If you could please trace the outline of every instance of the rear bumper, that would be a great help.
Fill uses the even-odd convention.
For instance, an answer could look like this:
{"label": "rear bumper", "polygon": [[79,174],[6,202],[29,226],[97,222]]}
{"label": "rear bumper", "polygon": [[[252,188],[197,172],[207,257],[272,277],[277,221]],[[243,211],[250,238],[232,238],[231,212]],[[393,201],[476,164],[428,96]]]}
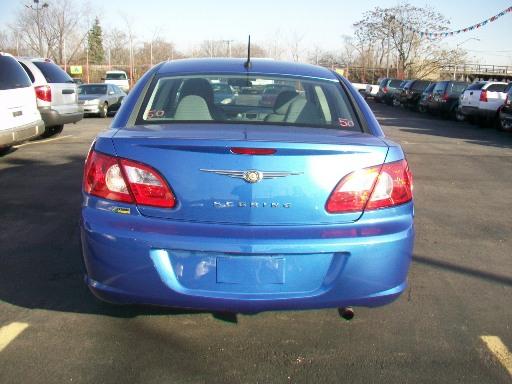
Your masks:
{"label": "rear bumper", "polygon": [[21,126],[6,130],[0,130],[0,147],[4,146],[8,146],[31,139],[40,135],[44,132],[45,126],[43,120],[37,120],[37,121]]}
{"label": "rear bumper", "polygon": [[39,109],[42,118],[46,126],[47,127],[51,127],[71,123],[75,123],[79,121],[83,118],[83,111],[81,107],[77,112],[63,114],[58,112],[57,110],[46,108],[41,108]]}
{"label": "rear bumper", "polygon": [[496,117],[498,112],[496,110],[484,109],[476,107],[474,107],[462,106],[460,109],[461,113],[466,116],[482,117],[491,118]]}
{"label": "rear bumper", "polygon": [[105,201],[86,197],[86,205],[82,208],[81,225],[82,250],[86,271],[86,281],[93,293],[105,301],[120,303],[133,303],[217,311],[256,312],[267,310],[383,305],[396,299],[404,290],[412,254],[414,232],[412,202],[396,208],[377,211],[353,224],[298,227],[258,227],[178,222],[162,219],[149,219],[140,215],[131,206],[131,214],[124,215],[112,212],[113,206]]}

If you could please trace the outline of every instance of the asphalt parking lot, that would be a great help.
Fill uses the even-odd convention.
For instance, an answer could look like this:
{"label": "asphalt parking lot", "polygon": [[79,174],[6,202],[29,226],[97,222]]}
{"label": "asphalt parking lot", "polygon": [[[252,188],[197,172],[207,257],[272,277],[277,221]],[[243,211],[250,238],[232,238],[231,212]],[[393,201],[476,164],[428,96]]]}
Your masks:
{"label": "asphalt parking lot", "polygon": [[110,119],[87,118],[75,125],[67,125],[60,137],[25,143],[0,159],[0,383],[126,382],[145,383],[377,383],[510,383],[512,379],[512,188],[512,135],[463,123],[456,123],[370,102],[387,135],[403,145],[415,177],[415,192],[417,237],[408,290],[393,304],[377,309],[356,309],[356,318],[350,322],[342,320],[335,310],[272,312],[232,317],[206,313],[133,307],[114,307],[99,302],[90,295],[82,281],[78,226],[82,165],[92,138],[109,124]]}

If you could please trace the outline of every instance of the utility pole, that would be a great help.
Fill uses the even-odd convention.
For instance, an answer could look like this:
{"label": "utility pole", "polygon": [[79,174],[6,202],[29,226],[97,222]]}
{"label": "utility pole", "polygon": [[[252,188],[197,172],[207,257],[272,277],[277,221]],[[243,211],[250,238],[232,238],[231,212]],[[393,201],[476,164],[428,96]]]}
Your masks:
{"label": "utility pole", "polygon": [[232,54],[231,43],[235,40],[223,40],[224,43],[227,43],[228,47],[228,57],[232,58]]}
{"label": "utility pole", "polygon": [[390,46],[390,29],[391,27],[390,22],[394,20],[394,16],[392,15],[386,15],[385,20],[385,21],[387,24],[387,49],[386,68],[386,77],[389,78],[389,64]]}
{"label": "utility pole", "polygon": [[40,16],[40,11],[49,7],[49,3],[43,3],[41,6],[39,0],[33,0],[33,5],[26,5],[24,6],[28,8],[36,11],[36,20],[38,36],[38,56],[43,57],[45,56],[43,51],[42,42],[42,32]]}

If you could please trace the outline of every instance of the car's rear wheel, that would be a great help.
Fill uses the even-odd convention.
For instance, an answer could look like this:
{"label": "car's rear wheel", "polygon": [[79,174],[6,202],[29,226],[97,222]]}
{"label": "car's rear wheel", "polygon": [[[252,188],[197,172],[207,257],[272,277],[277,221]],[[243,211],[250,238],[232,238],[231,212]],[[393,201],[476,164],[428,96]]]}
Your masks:
{"label": "car's rear wheel", "polygon": [[64,125],[56,125],[58,126],[45,127],[45,130],[41,136],[41,137],[46,138],[59,135],[63,130]]}
{"label": "car's rear wheel", "polygon": [[12,147],[13,146],[2,146],[4,147],[0,147],[0,156],[2,156],[8,153]]}
{"label": "car's rear wheel", "polygon": [[108,104],[106,101],[100,108],[99,116],[102,118],[106,118],[108,114]]}
{"label": "car's rear wheel", "polygon": [[418,107],[418,111],[421,113],[426,113],[427,111],[427,110],[426,106],[425,106],[421,104],[419,104]]}
{"label": "car's rear wheel", "polygon": [[499,122],[499,126],[501,130],[506,131],[512,131],[512,120],[504,119],[505,118],[500,118]]}
{"label": "car's rear wheel", "polygon": [[464,114],[463,115],[459,108],[456,108],[454,112],[454,116],[455,120],[461,122],[466,120],[466,118]]}

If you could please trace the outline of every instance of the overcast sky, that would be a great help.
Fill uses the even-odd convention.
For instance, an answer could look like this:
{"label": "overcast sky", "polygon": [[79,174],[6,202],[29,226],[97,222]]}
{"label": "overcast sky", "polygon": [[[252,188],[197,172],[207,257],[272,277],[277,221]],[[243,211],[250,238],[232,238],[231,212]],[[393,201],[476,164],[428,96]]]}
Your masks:
{"label": "overcast sky", "polygon": [[[296,31],[304,36],[304,45],[307,49],[316,45],[325,48],[339,47],[342,42],[342,36],[352,34],[352,24],[361,18],[362,13],[377,6],[383,7],[396,5],[398,0],[359,0],[355,1],[307,0],[260,0],[256,1],[228,0],[175,1],[171,0],[79,0],[79,3],[90,3],[93,17],[99,15],[103,28],[116,27],[120,29],[126,28],[125,18],[130,20],[137,39],[150,39],[157,30],[160,36],[176,43],[178,49],[186,50],[204,39],[230,39],[245,41],[250,32],[254,43],[260,42],[264,44],[275,38],[276,34],[286,35]],[[459,44],[468,51],[470,59],[476,56],[483,64],[512,65],[512,46],[510,38],[512,34],[512,13],[508,13],[497,21],[477,30],[445,39],[443,44],[454,48]],[[411,0],[410,3],[420,6],[428,4],[450,20],[452,30],[464,28],[488,18],[512,5],[512,0]],[[14,19],[17,12],[33,0],[0,0],[0,24],[3,28]],[[465,40],[478,37],[479,41],[473,40]]]}

